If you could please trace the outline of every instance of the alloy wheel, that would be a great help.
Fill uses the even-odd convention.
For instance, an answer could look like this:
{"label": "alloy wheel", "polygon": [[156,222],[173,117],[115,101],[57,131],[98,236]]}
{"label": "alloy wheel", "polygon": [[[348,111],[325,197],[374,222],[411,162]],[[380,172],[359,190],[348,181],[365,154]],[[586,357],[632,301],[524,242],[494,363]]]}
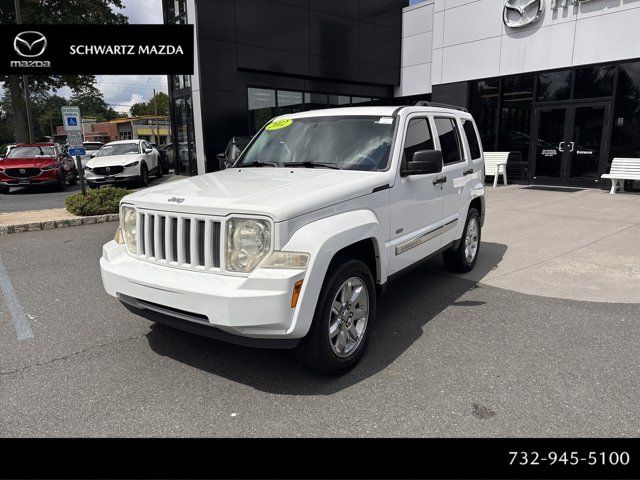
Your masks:
{"label": "alloy wheel", "polygon": [[365,284],[360,278],[352,277],[345,281],[337,291],[332,303],[329,321],[329,339],[333,352],[338,356],[344,358],[354,353],[364,337],[369,317],[369,293]]}

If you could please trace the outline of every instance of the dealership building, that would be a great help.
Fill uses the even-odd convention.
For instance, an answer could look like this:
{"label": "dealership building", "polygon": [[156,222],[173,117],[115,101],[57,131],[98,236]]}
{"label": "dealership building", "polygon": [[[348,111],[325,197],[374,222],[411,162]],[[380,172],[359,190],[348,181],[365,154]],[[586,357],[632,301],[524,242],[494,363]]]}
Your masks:
{"label": "dealership building", "polygon": [[268,119],[277,115],[312,109],[371,104],[411,104],[420,99],[466,107],[477,120],[485,151],[513,151],[507,171],[512,182],[588,187],[601,187],[600,175],[607,172],[613,157],[640,157],[640,1],[628,0],[373,0],[164,0],[165,23],[194,23],[196,40],[196,68],[194,76],[171,76],[170,87],[174,142],[185,158],[183,174],[201,174],[219,168],[216,154],[223,151],[231,137],[254,134]]}

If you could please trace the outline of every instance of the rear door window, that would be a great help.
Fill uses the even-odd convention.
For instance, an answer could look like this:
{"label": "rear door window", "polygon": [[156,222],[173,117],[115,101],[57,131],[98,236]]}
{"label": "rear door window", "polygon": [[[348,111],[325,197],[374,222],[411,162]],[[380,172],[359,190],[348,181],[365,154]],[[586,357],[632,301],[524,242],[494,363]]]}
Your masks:
{"label": "rear door window", "polygon": [[458,163],[463,161],[460,136],[455,118],[443,117],[435,117],[435,122],[437,130],[444,161],[444,165],[448,165]]}
{"label": "rear door window", "polygon": [[479,140],[475,129],[472,120],[468,119],[462,119],[462,124],[467,140],[472,160],[481,158],[481,150]]}

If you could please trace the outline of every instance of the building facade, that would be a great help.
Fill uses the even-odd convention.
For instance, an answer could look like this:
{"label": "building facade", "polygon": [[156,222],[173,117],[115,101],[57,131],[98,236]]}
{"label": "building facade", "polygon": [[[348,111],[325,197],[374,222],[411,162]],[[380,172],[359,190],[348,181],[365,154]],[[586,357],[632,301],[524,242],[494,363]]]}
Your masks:
{"label": "building facade", "polygon": [[391,102],[400,80],[402,9],[409,4],[407,0],[215,0],[164,0],[165,23],[189,23],[195,25],[196,47],[196,70],[193,76],[171,76],[169,82],[177,157],[187,157],[190,166],[183,173],[190,174],[216,170],[220,167],[215,155],[224,151],[231,137],[254,134],[268,119],[279,114],[326,107]]}
{"label": "building facade", "polygon": [[[163,116],[139,116],[141,117],[119,118],[111,121],[103,122],[97,122],[95,118],[83,118],[83,133],[85,141],[90,142],[99,142],[106,143],[121,140],[142,139],[162,146],[166,146],[172,142],[171,121],[169,117]],[[55,141],[62,144],[66,143],[66,134],[63,126],[57,126],[56,129]]]}
{"label": "building facade", "polygon": [[232,136],[253,134],[272,116],[313,108],[370,103],[407,104],[422,99],[468,107],[477,121],[486,151],[514,151],[508,170],[511,181],[569,186],[601,187],[600,175],[606,172],[615,156],[640,157],[640,2],[633,0],[293,0],[164,0],[165,22],[194,23],[196,32],[196,75],[170,78],[174,140],[189,166],[184,173],[196,174],[218,169],[216,157]]}
{"label": "building facade", "polygon": [[640,2],[610,0],[436,0],[416,3],[403,10],[402,82],[396,93],[400,96],[413,95],[430,96],[433,101],[452,103],[467,107],[478,121],[485,150],[519,152],[508,169],[511,179],[526,183],[597,187],[601,185],[600,175],[607,172],[615,156],[640,157]]}

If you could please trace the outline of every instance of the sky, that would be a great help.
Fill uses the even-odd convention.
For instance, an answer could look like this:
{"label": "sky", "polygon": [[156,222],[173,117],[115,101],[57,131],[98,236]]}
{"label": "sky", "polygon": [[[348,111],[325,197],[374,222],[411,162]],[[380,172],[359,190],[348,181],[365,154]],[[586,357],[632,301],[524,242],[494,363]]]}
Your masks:
{"label": "sky", "polygon": [[[103,93],[106,102],[118,112],[128,113],[132,104],[149,100],[153,95],[154,88],[158,91],[168,92],[166,76],[150,75],[100,75],[96,77],[97,83],[96,87]],[[163,24],[161,0],[122,0],[125,8],[118,11],[129,17],[130,24]],[[59,95],[69,98],[72,92],[67,87],[58,91]]]}

